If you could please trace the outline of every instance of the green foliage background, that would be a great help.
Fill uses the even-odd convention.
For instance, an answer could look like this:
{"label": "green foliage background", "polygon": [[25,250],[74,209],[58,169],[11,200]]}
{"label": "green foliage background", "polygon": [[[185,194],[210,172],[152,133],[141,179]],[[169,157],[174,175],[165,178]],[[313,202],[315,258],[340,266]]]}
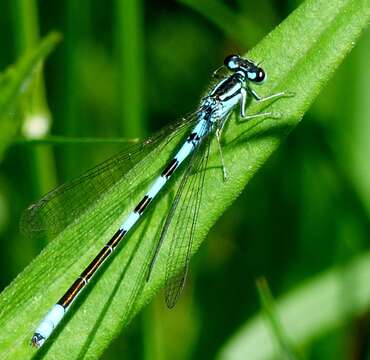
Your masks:
{"label": "green foliage background", "polygon": [[[370,189],[369,152],[370,127],[369,123],[370,39],[367,31],[324,89],[302,122],[252,180],[245,191],[211,230],[204,245],[192,262],[190,278],[182,298],[174,310],[166,310],[161,294],[151,302],[107,349],[102,358],[163,359],[270,358],[272,352],[276,358],[342,359],[365,359],[369,356],[369,289],[370,285],[369,234]],[[46,56],[58,39],[53,36],[37,51],[27,56],[29,67],[19,65],[32,87],[25,96],[23,84],[9,73],[0,81],[0,90],[13,78],[15,103],[6,102],[6,113],[13,116],[1,118],[0,211],[0,289],[5,288],[45,246],[45,242],[27,239],[19,234],[18,223],[22,209],[58,184],[74,177],[118,151],[122,145],[102,144],[79,145],[63,142],[57,146],[35,145],[19,139],[23,122],[38,115],[51,122],[50,134],[72,137],[127,138],[146,136],[194,108],[213,71],[230,51],[244,53],[253,47],[299,5],[301,1],[244,1],[222,2],[217,0],[165,2],[114,1],[102,2],[79,1],[51,2],[17,0],[10,2],[1,0],[0,29],[0,67],[4,70],[26,52],[35,48],[40,36],[57,29],[64,39],[49,56],[42,75],[35,61]],[[264,275],[276,300],[275,304],[264,281],[259,281],[260,301],[255,280]],[[263,303],[265,317],[254,317],[261,309]],[[269,353],[267,341],[276,344]],[[270,63],[270,59],[255,59]]]}

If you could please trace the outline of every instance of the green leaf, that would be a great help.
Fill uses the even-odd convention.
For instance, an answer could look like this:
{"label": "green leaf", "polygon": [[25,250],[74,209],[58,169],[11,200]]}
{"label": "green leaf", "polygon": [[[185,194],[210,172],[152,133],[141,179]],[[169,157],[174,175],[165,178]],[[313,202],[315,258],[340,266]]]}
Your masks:
{"label": "green leaf", "polygon": [[[346,323],[350,319],[366,313],[370,306],[370,287],[368,286],[370,277],[370,251],[352,260],[349,264],[333,268],[311,279],[287,294],[277,301],[276,305],[279,318],[289,338],[290,344],[296,347],[307,345],[310,341],[327,332]],[[268,325],[260,312],[239,329],[222,348],[217,359],[223,360],[252,359],[275,359],[277,347]]]}
{"label": "green leaf", "polygon": [[35,48],[26,53],[15,65],[7,69],[4,73],[0,74],[0,160],[7,147],[12,141],[13,137],[16,133],[21,123],[20,107],[26,93],[32,83],[33,78],[39,69],[41,61],[45,59],[47,55],[51,52],[60,39],[59,34],[53,33],[48,36]]}
{"label": "green leaf", "polygon": [[257,279],[256,283],[259,296],[263,310],[263,314],[265,319],[268,324],[274,339],[274,343],[277,345],[277,349],[276,353],[280,358],[285,359],[296,360],[300,358],[297,352],[293,347],[289,338],[286,334],[286,332],[281,323],[277,309],[275,301],[270,290],[266,279],[263,277],[258,279]]}
{"label": "green leaf", "polygon": [[[217,147],[213,144],[208,166],[193,253],[198,248],[210,228],[240,193],[251,178],[291,130],[295,127],[339,64],[352,48],[368,22],[369,16],[366,1],[338,0],[309,0],[300,7],[247,55],[254,60],[261,61],[268,74],[268,80],[265,85],[256,90],[265,96],[282,90],[294,92],[295,97],[282,99],[271,104],[250,104],[249,114],[267,109],[284,115],[279,119],[256,119],[242,123],[231,118],[225,131],[223,146],[229,177],[228,182],[223,182]],[[159,171],[174,152],[178,141],[172,141],[160,153],[150,158],[145,171],[138,171],[134,180],[135,167],[131,173],[131,184],[126,180],[119,181],[97,202],[76,218],[76,222],[62,231],[30,265],[5,289],[0,298],[0,357],[29,359],[36,353],[29,345],[32,334],[41,319],[113,234],[122,220],[145,192],[147,175]],[[141,308],[151,300],[164,283],[166,256],[169,250],[168,241],[163,247],[149,283],[143,282],[148,256],[153,248],[153,240],[168,210],[168,204],[173,195],[173,190],[179,182],[179,173],[150,209],[142,224],[128,238],[125,244],[97,276],[89,287],[74,304],[63,322],[36,356],[63,359],[75,359],[85,357],[98,358],[111,341]],[[123,201],[128,185],[136,186],[137,191]],[[179,135],[175,140],[182,141]]]}

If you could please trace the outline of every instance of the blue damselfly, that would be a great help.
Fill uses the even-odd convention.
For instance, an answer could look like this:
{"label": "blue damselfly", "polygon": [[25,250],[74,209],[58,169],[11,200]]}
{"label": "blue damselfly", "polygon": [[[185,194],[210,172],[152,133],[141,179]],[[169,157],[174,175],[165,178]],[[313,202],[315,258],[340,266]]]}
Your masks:
{"label": "blue damselfly", "polygon": [[[179,186],[166,218],[150,262],[148,274],[152,271],[163,242],[172,226],[175,236],[172,241],[166,269],[166,302],[168,307],[173,307],[177,301],[185,283],[192,243],[201,201],[205,173],[211,140],[215,138],[218,145],[224,180],[227,176],[220,141],[223,129],[233,109],[239,106],[242,119],[261,117],[279,117],[269,111],[247,116],[245,112],[248,95],[260,102],[278,98],[286,95],[283,91],[261,99],[249,85],[249,81],[260,85],[267,79],[264,70],[253,62],[237,55],[231,55],[225,58],[223,67],[227,72],[219,79],[219,71],[215,71],[215,81],[195,112],[176,124],[170,126],[161,132],[108,160],[75,180],[65,184],[47,194],[38,202],[28,208],[22,220],[23,226],[28,232],[37,231],[45,228],[55,232],[73,220],[73,216],[80,210],[78,206],[86,207],[93,203],[97,196],[93,190],[99,191],[101,182],[107,186],[114,186],[115,182],[137,164],[142,163],[145,169],[145,155],[150,151],[157,151],[167,139],[171,139],[182,130],[187,134],[187,138],[176,153],[153,182],[144,196],[116,232],[66,292],[41,321],[30,342],[36,347],[40,347],[55,329],[78,296],[100,268],[143,215],[148,206],[159,193],[182,163],[186,164]],[[85,196],[81,202],[71,201],[79,194],[76,190],[82,184],[92,184],[89,195]],[[180,221],[182,212],[186,212],[186,217],[192,220],[184,223]],[[180,264],[182,271],[176,275],[174,270]],[[61,214],[60,209],[64,207],[68,209]],[[76,203],[77,207],[72,206]]]}

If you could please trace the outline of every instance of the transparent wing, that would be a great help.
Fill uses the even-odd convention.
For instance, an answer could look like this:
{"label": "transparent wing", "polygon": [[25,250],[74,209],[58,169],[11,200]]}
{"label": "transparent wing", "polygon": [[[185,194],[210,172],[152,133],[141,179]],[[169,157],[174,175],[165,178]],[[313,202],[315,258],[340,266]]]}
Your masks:
{"label": "transparent wing", "polygon": [[[166,278],[165,297],[167,306],[171,308],[175,305],[179,297],[184,286],[188,269],[192,246],[201,200],[205,174],[209,153],[210,136],[207,136],[193,154],[177,191],[175,198],[165,222],[157,247],[156,252],[157,253],[167,234],[171,231],[172,236],[170,248],[170,252],[167,259],[166,270]],[[180,272],[175,271],[180,268]]]}
{"label": "transparent wing", "polygon": [[43,198],[26,209],[22,216],[20,226],[22,232],[29,236],[43,236],[49,238],[55,236],[73,222],[124,177],[127,182],[126,193],[131,192],[135,182],[131,181],[141,174],[146,165],[152,161],[179,133],[185,133],[194,122],[196,118],[194,113],[174,124],[168,126],[149,138],[128,148],[88,171],[81,176],[60,186],[46,194]]}
{"label": "transparent wing", "polygon": [[[184,177],[177,194],[174,205],[177,209],[173,209],[177,213],[172,220],[174,229],[171,241],[170,252],[167,259],[166,272],[165,301],[168,307],[172,308],[178,300],[184,287],[188,270],[194,235],[196,228],[204,183],[205,173],[209,155],[210,141],[208,136],[201,145],[199,153],[195,153],[194,162],[190,167],[190,172],[188,176]],[[176,273],[176,271],[180,266],[180,272]]]}

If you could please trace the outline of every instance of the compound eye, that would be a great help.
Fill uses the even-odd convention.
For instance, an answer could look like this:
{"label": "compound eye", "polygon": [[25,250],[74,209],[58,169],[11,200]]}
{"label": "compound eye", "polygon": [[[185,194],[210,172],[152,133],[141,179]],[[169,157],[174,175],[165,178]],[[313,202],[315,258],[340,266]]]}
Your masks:
{"label": "compound eye", "polygon": [[224,65],[230,70],[234,70],[238,68],[239,68],[240,64],[240,57],[237,55],[230,55],[226,57],[224,61]]}
{"label": "compound eye", "polygon": [[254,80],[255,82],[260,83],[264,82],[264,81],[266,77],[266,75],[263,69],[262,68],[258,68],[256,72],[256,78]]}

